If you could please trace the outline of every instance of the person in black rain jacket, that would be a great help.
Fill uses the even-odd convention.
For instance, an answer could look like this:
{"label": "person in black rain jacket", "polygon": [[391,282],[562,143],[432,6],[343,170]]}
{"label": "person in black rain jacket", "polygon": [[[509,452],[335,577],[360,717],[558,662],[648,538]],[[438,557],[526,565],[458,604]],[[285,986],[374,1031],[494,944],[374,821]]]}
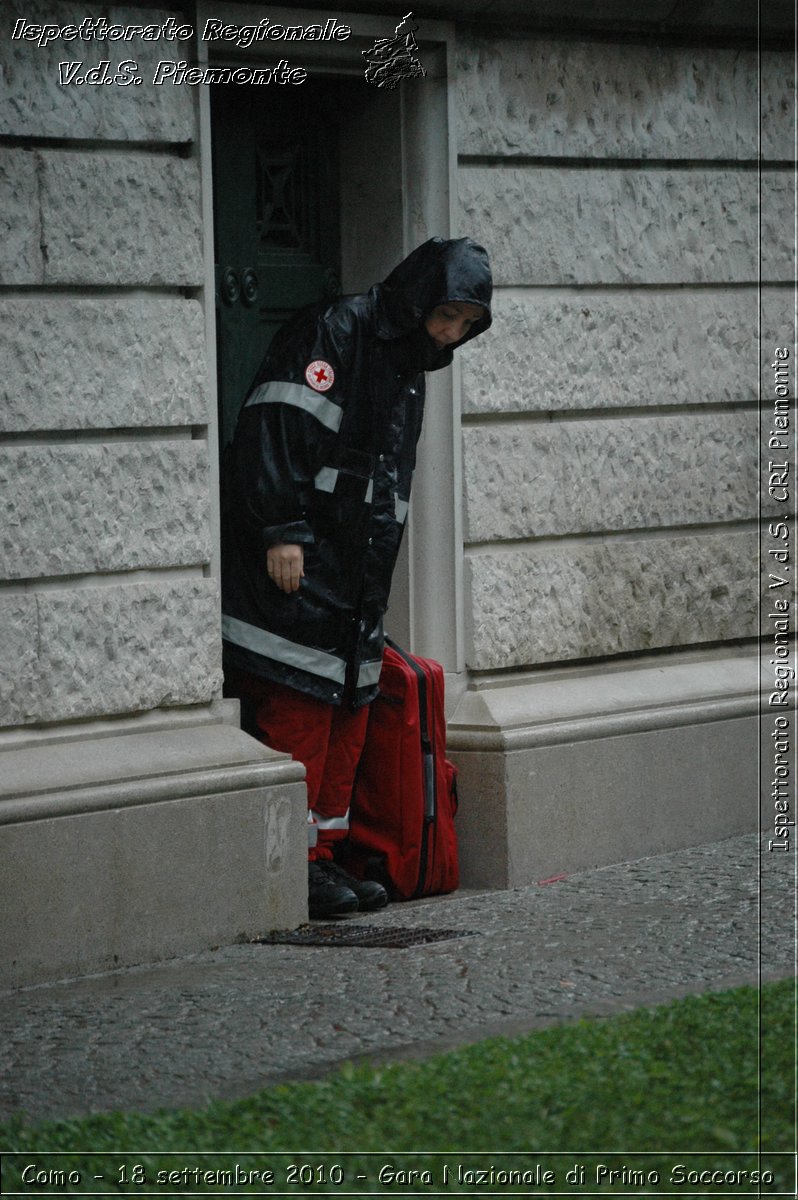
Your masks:
{"label": "person in black rain jacket", "polygon": [[368,702],[376,695],[383,650],[382,620],[404,528],[423,414],[425,372],[449,365],[454,349],[490,327],[491,275],[486,251],[470,239],[432,238],[416,249],[367,294],[346,297],[301,311],[277,333],[246,397],[223,469],[222,627],[227,691],[254,704],[258,735],[272,747],[291,753],[306,765],[311,833],[309,892],[311,916],[380,907],[388,898],[379,884],[353,880],[332,861],[332,845],[347,834],[349,797],[364,736]]}

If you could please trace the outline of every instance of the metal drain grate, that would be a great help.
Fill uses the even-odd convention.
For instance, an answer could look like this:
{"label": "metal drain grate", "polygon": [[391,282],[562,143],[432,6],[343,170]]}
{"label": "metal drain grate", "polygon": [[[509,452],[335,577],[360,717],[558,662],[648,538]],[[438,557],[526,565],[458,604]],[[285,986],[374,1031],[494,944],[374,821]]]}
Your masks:
{"label": "metal drain grate", "polygon": [[317,946],[402,948],[450,939],[477,935],[475,931],[425,928],[387,928],[379,926],[336,924],[321,925],[305,925],[294,931],[276,932],[252,940],[256,944],[283,944]]}

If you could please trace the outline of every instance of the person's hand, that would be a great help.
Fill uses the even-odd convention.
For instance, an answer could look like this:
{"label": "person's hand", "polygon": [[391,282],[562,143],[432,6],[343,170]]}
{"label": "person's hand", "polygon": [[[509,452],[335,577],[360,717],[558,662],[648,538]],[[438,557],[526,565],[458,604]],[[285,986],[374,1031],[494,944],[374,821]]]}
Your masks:
{"label": "person's hand", "polygon": [[304,575],[303,565],[304,557],[303,546],[299,544],[276,543],[267,549],[267,571],[270,578],[280,589],[289,594],[299,589],[301,579]]}

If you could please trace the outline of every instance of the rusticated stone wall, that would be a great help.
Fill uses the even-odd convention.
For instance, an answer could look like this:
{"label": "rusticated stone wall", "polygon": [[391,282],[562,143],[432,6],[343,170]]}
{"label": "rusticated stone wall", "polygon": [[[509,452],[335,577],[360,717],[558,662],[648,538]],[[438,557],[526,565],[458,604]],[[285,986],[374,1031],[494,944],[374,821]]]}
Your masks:
{"label": "rusticated stone wall", "polygon": [[[83,58],[87,66],[120,59],[119,43],[55,42],[46,47],[4,38],[0,44],[4,88],[0,98],[0,298],[0,335],[7,350],[0,386],[0,729],[209,702],[218,693],[221,677],[216,582],[208,576],[212,545],[204,318],[199,296],[204,278],[195,90],[151,87],[149,63],[170,55],[175,47],[137,40],[135,54],[146,83],[129,87],[59,86],[58,61]],[[88,14],[83,5],[42,0],[14,0],[3,8],[6,29],[20,16],[31,22],[77,23]],[[131,7],[103,10],[110,24],[164,23],[169,13]]]}
{"label": "rusticated stone wall", "polygon": [[[788,338],[793,228],[791,54],[717,48],[655,47],[534,37],[512,40],[464,35],[458,42],[459,226],[489,248],[496,282],[494,328],[462,353],[464,507],[467,661],[471,670],[486,671],[751,638],[756,635],[757,406],[760,306],[763,348]],[[760,140],[764,168],[756,172]]]}

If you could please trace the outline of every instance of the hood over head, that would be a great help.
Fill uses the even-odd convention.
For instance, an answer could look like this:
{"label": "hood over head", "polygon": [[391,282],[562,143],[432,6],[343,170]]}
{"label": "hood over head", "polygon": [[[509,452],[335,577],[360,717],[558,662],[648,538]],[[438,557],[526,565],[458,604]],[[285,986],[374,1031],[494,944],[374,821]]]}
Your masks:
{"label": "hood over head", "polygon": [[[376,304],[378,337],[389,340],[402,340],[413,357],[420,355],[419,367],[426,370],[447,366],[452,361],[453,350],[485,331],[491,324],[492,277],[486,250],[470,238],[448,239],[433,237],[410,253],[389,275],[385,281],[371,289],[370,296]],[[445,303],[458,301],[482,306],[484,314],[457,343],[438,350],[424,328],[424,322],[434,308]]]}

